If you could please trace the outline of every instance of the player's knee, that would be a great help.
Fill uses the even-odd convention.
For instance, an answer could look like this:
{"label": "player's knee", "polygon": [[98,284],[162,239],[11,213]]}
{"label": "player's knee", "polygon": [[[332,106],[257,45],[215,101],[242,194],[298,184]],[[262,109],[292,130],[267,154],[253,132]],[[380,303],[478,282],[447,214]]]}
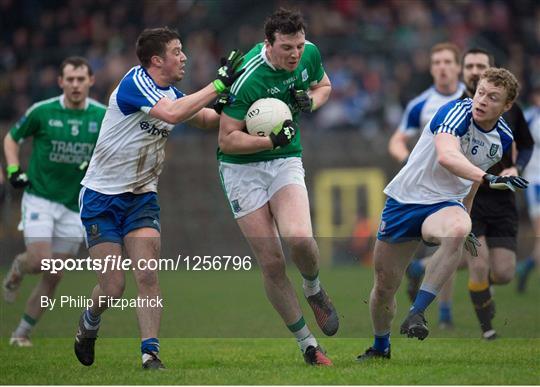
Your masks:
{"label": "player's knee", "polygon": [[112,283],[108,283],[105,285],[100,283],[100,287],[105,296],[111,297],[114,298],[119,298],[123,295],[125,288],[125,282],[121,281],[123,282]]}
{"label": "player's knee", "polygon": [[312,251],[316,248],[316,241],[310,236],[305,237],[298,237],[288,238],[287,242],[293,252],[306,254],[306,255]]}
{"label": "player's knee", "polygon": [[499,285],[507,284],[512,281],[513,277],[514,279],[514,274],[515,270],[509,271],[511,270],[493,270],[490,275],[492,282]]}
{"label": "player's knee", "polygon": [[158,285],[158,276],[157,271],[153,270],[140,270],[136,275],[136,280],[139,288],[143,288],[147,289],[156,288]]}
{"label": "player's knee", "polygon": [[285,277],[286,271],[285,262],[279,256],[279,258],[268,260],[264,263],[260,263],[260,267],[263,274],[265,278],[272,281],[279,280]]}
{"label": "player's knee", "polygon": [[44,273],[43,276],[44,281],[51,287],[55,288],[59,283],[63,277],[64,273],[63,271],[52,274],[53,273]]}

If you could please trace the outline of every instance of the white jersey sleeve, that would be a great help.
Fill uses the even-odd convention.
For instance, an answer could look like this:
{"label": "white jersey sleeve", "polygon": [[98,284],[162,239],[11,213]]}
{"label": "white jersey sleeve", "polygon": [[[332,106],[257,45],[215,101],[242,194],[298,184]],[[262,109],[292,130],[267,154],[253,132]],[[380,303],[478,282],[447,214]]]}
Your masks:
{"label": "white jersey sleeve", "polygon": [[460,98],[465,90],[465,85],[459,82],[456,92],[447,95],[439,93],[433,86],[426,90],[408,103],[398,128],[398,130],[409,136],[412,136],[418,133],[429,121],[441,107],[449,102]]}
{"label": "white jersey sleeve", "polygon": [[433,204],[448,201],[461,201],[468,193],[473,182],[456,176],[438,163],[434,140],[435,136],[441,133],[447,133],[459,138],[461,151],[471,163],[485,171],[500,160],[504,151],[510,146],[513,140],[512,133],[501,117],[494,129],[487,132],[475,125],[472,119],[472,99],[453,101],[443,106],[425,127],[406,164],[384,190],[386,194],[401,203],[418,204]]}
{"label": "white jersey sleeve", "polygon": [[172,86],[164,88],[157,85],[143,67],[137,66],[129,71],[111,95],[98,140],[86,174],[81,184],[95,191],[106,194],[157,192],[158,177],[161,172],[163,165],[166,139],[174,126],[168,123],[153,117],[148,114],[152,107],[162,98],[168,98],[174,100],[184,95]]}

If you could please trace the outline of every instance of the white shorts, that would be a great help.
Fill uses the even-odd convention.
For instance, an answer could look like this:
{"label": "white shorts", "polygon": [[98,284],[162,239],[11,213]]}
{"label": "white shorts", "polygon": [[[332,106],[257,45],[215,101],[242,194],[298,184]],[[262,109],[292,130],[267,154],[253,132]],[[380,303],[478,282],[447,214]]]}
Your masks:
{"label": "white shorts", "polygon": [[276,192],[287,185],[294,184],[306,187],[304,179],[305,174],[301,158],[297,157],[290,157],[288,158],[282,158],[266,161],[243,164],[238,164],[223,162],[219,162],[219,171],[222,183],[235,219],[240,218],[260,208],[266,204]]}
{"label": "white shorts", "polygon": [[72,211],[63,205],[35,195],[25,192],[23,195],[21,206],[22,218],[18,228],[23,232],[26,245],[37,242],[52,242],[52,253],[77,254],[80,245],[83,240],[83,227],[78,212]]}
{"label": "white shorts", "polygon": [[528,206],[528,210],[530,218],[535,218],[540,217],[540,183],[531,183],[528,187],[526,191]]}

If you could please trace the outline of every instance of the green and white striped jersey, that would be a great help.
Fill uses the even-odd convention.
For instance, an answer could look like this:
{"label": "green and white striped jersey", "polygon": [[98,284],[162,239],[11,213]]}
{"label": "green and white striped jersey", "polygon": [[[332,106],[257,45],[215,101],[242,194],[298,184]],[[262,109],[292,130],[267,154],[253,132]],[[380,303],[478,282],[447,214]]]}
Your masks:
{"label": "green and white striped jersey", "polygon": [[[306,41],[304,52],[296,69],[292,72],[275,68],[269,61],[266,55],[264,42],[257,44],[246,54],[242,66],[246,70],[233,84],[230,91],[235,100],[223,110],[227,115],[238,120],[244,120],[249,107],[256,101],[262,98],[277,98],[285,102],[291,109],[294,121],[299,124],[299,112],[293,109],[294,102],[290,92],[291,88],[306,90],[321,81],[324,76],[324,71],[319,50],[313,43]],[[300,129],[292,142],[288,145],[275,150],[267,150],[251,154],[236,155],[224,154],[218,147],[218,159],[225,162],[236,163],[245,163],[263,161],[287,157],[301,157],[302,151]]]}

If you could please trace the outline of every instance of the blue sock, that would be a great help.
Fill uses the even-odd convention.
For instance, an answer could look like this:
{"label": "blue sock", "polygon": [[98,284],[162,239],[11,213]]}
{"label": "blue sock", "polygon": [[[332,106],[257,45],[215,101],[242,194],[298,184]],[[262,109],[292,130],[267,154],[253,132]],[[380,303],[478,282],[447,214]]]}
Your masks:
{"label": "blue sock", "polygon": [[98,315],[99,316],[94,316],[90,311],[90,309],[86,309],[85,313],[83,318],[85,323],[86,328],[98,327],[100,323],[101,319],[102,318]]}
{"label": "blue sock", "polygon": [[390,345],[390,341],[389,336],[390,338],[390,333],[386,333],[388,334],[380,335],[374,335],[374,341],[373,348],[379,352],[383,353],[388,349]]}
{"label": "blue sock", "polygon": [[452,321],[451,308],[451,302],[440,302],[439,305],[439,321],[442,322],[450,322]]}
{"label": "blue sock", "polygon": [[431,303],[435,299],[437,292],[422,285],[410,310],[412,314],[413,313],[423,313],[425,310]]}
{"label": "blue sock", "polygon": [[414,259],[410,264],[407,270],[409,275],[410,276],[414,278],[419,278],[424,274],[425,270],[421,263],[421,260],[417,259]]}
{"label": "blue sock", "polygon": [[523,275],[527,275],[529,271],[530,271],[534,268],[536,264],[532,256],[530,256],[525,259],[519,262],[518,263],[516,269],[517,273]]}
{"label": "blue sock", "polygon": [[159,339],[157,338],[150,338],[145,340],[141,341],[141,351],[143,354],[148,352],[152,352],[159,353]]}

